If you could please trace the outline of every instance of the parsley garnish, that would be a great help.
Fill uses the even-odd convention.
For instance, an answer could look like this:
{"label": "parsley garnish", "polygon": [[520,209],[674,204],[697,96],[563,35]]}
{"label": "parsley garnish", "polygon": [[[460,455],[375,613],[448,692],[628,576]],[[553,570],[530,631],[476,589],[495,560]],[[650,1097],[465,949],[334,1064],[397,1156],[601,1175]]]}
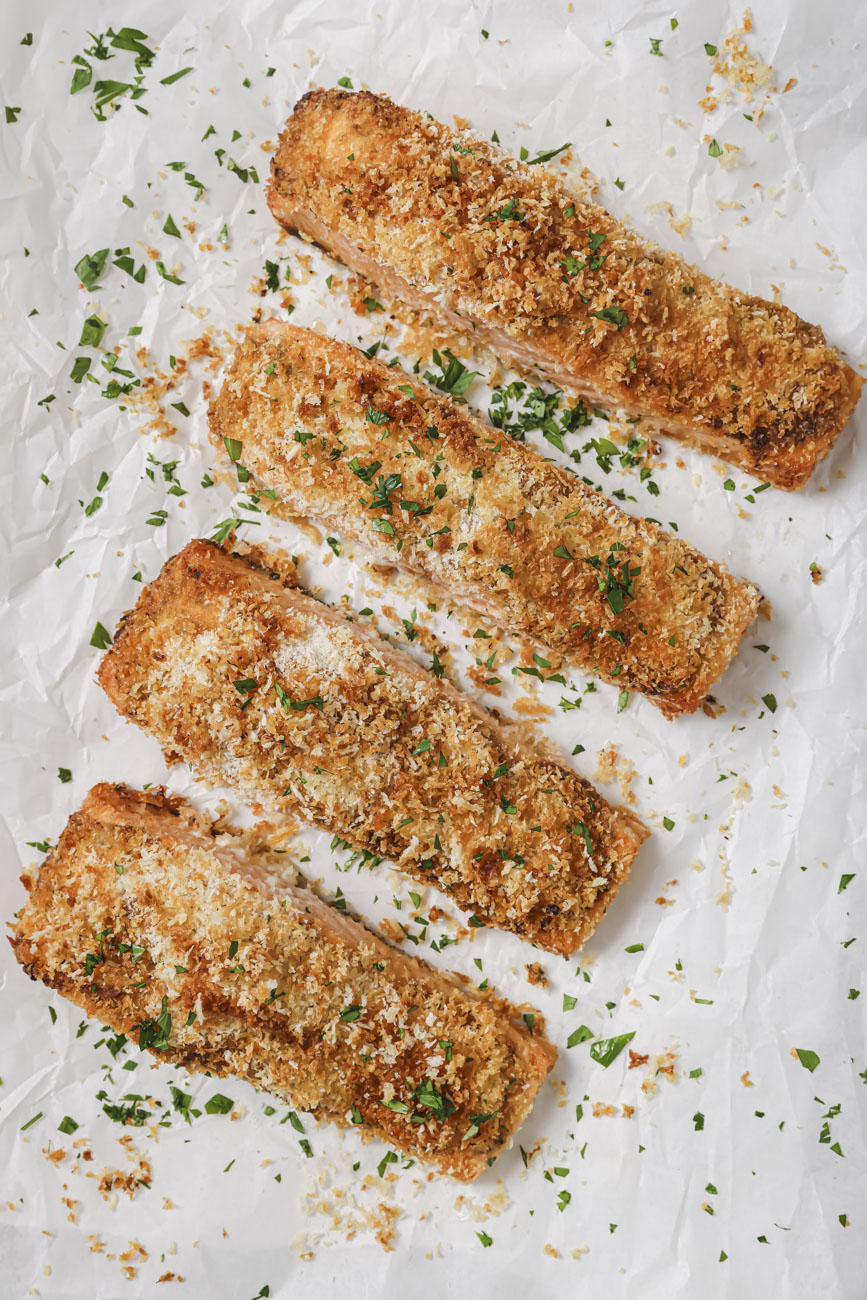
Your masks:
{"label": "parsley garnish", "polygon": [[616,325],[619,333],[630,321],[626,312],[619,306],[614,304],[595,311],[589,312],[590,316]]}
{"label": "parsley garnish", "polygon": [[527,160],[527,165],[534,165],[547,162],[566,150],[571,147],[571,142],[567,142],[563,146],[550,150],[541,152],[534,158]]}
{"label": "parsley garnish", "polygon": [[89,645],[100,650],[104,650],[112,645],[113,639],[111,635],[98,620],[91,635]]}
{"label": "parsley garnish", "polygon": [[389,498],[392,493],[399,490],[402,486],[402,477],[400,473],[393,473],[386,476],[380,475],[373,490],[373,495],[369,504],[370,509],[383,508],[390,516],[392,513],[392,506]]}
{"label": "parsley garnish", "polygon": [[287,714],[290,710],[301,711],[312,705],[320,711],[324,710],[324,701],[320,695],[301,700],[292,700],[282,686],[275,682],[275,691],[280,703]]}
{"label": "parsley garnish", "polygon": [[604,594],[612,613],[619,615],[624,611],[624,597],[634,601],[634,580],[641,571],[640,566],[631,567],[628,559],[619,564],[616,558],[616,553],[625,549],[622,544],[614,542],[603,565],[598,555],[584,557],[586,562],[597,570],[596,579],[599,591]]}
{"label": "parsley garnish", "polygon": [[499,209],[495,213],[485,216],[484,221],[489,222],[497,221],[502,222],[513,220],[523,223],[525,215],[518,210],[516,197],[512,197]]}
{"label": "parsley garnish", "polygon": [[444,349],[447,365],[443,360],[438,350],[434,349],[432,353],[434,364],[439,367],[442,373],[439,377],[428,371],[424,372],[424,377],[427,382],[458,400],[463,398],[472,381],[480,372],[471,371],[448,349]]}
{"label": "parsley garnish", "polygon": [[104,272],[110,249],[106,248],[91,254],[85,254],[74,267],[75,273],[85,288],[95,289]]}
{"label": "parsley garnish", "polygon": [[165,1050],[169,1045],[169,1039],[172,1027],[172,1018],[167,1009],[167,998],[163,995],[161,1011],[156,1020],[147,1019],[134,1026],[139,1031],[138,1044],[140,1049]]}
{"label": "parsley garnish", "polygon": [[430,1111],[433,1118],[444,1122],[457,1108],[455,1103],[445,1094],[438,1091],[432,1080],[426,1079],[415,1090],[412,1094],[419,1106]]}
{"label": "parsley garnish", "polygon": [[232,1111],[234,1104],[233,1100],[218,1092],[206,1102],[204,1108],[207,1114],[227,1114]]}
{"label": "parsley garnish", "polygon": [[590,1048],[590,1055],[592,1059],[606,1068],[611,1065],[624,1048],[635,1037],[635,1030],[613,1038],[597,1040]]}
{"label": "parsley garnish", "polygon": [[482,1125],[495,1117],[497,1112],[486,1113],[480,1112],[469,1117],[470,1124],[460,1141],[464,1142],[478,1135]]}

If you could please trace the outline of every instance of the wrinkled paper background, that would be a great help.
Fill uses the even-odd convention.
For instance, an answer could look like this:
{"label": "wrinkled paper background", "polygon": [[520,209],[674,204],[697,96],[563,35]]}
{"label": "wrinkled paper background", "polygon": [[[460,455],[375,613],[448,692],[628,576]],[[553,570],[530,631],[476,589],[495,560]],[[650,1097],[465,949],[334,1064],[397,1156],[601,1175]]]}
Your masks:
{"label": "wrinkled paper background", "polygon": [[[507,934],[479,933],[430,959],[465,972],[541,1009],[563,1054],[519,1140],[536,1153],[525,1171],[517,1146],[469,1190],[392,1164],[384,1181],[375,1172],[385,1148],[305,1122],[315,1158],[305,1159],[292,1128],[262,1113],[267,1099],[232,1079],[219,1084],[237,1110],[155,1130],[111,1125],[94,1094],[136,1092],[168,1102],[171,1080],[206,1101],[214,1081],[156,1067],[130,1047],[113,1062],[94,1024],[78,1039],[79,1012],[23,977],[3,944],[0,1116],[0,1291],[4,1297],[232,1297],[461,1295],[631,1297],[865,1296],[865,1071],[863,926],[864,742],[865,402],[852,426],[800,495],[766,491],[748,503],[749,479],[667,443],[653,499],[634,474],[602,474],[589,454],[580,471],[636,497],[626,507],[675,523],[695,545],[758,583],[771,605],[717,690],[726,713],[668,722],[637,697],[618,716],[615,692],[601,686],[578,711],[560,712],[561,686],[505,675],[504,708],[532,688],[554,711],[538,725],[592,779],[604,745],[635,765],[638,809],[653,831],[628,886],[576,964],[535,952]],[[450,121],[453,113],[531,153],[570,141],[600,182],[600,200],[647,234],[738,285],[784,301],[823,329],[863,373],[867,344],[864,214],[867,197],[867,9],[853,1],[759,0],[748,47],[773,67],[777,90],[747,102],[738,90],[706,116],[697,101],[725,86],[704,50],[741,24],[742,10],[730,4],[384,3],[29,3],[7,0],[0,15],[3,102],[21,113],[0,129],[3,169],[0,276],[5,440],[0,481],[3,585],[0,898],[5,919],[24,901],[17,875],[40,856],[26,841],[52,840],[96,780],[164,781],[157,745],[118,719],[92,679],[100,654],[88,644],[96,619],[111,628],[168,556],[230,515],[230,489],[197,485],[211,465],[198,363],[165,399],[187,403],[172,440],[148,430],[149,412],[69,381],[75,356],[98,358],[120,343],[122,367],[143,344],[161,369],[207,329],[220,344],[258,309],[286,318],[279,293],[259,294],[266,257],[290,272],[295,321],[368,343],[382,336],[385,318],[351,311],[342,269],[277,233],[259,185],[226,169],[229,156],[266,179],[271,142],[299,94],[344,76]],[[142,99],[97,122],[91,89],[70,97],[71,58],[109,25],[140,27],[158,53]],[[327,596],[394,610],[379,623],[394,636],[418,600],[285,523],[242,531],[302,554],[302,578]],[[309,833],[307,871],[373,923],[409,888],[387,868],[341,874],[327,836]],[[106,1204],[87,1172],[132,1168],[116,1139],[129,1134],[152,1165],[152,1186]],[[565,1039],[582,1022],[604,1037],[629,1031],[649,1064],[629,1070],[627,1051],[606,1071]],[[111,265],[96,291],[81,288],[72,269],[84,252],[127,246],[150,269],[142,286]],[[458,667],[472,664],[474,620],[431,623],[453,643]],[[390,1254],[378,1244],[365,1216],[382,1203],[400,1213]],[[183,498],[145,477],[147,455],[177,461]],[[100,348],[76,348],[83,319],[95,312],[110,325]],[[741,165],[725,169],[708,152],[708,138],[741,146]],[[177,768],[167,779],[211,809],[218,800]],[[133,56],[121,52],[94,75],[127,79]],[[178,159],[205,184],[203,198],[166,164]],[[551,983],[531,989],[523,966],[538,958]],[[158,277],[149,247],[186,283],[179,287]],[[102,471],[110,475],[99,510],[86,514]],[[816,1052],[821,1064],[809,1073],[792,1049]],[[56,1130],[65,1114],[81,1125],[72,1140]],[[487,389],[477,380],[469,400],[486,409]],[[608,434],[601,420],[568,441]],[[194,71],[168,86],[161,79],[188,65]],[[162,528],[146,523],[155,508],[168,511]],[[170,211],[183,238],[161,232]]]}

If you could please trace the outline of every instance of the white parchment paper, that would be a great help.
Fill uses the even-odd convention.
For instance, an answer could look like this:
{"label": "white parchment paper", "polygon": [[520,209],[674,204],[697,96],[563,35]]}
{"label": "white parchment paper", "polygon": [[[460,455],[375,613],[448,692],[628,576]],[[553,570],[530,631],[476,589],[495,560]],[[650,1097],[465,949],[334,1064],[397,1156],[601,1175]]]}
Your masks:
{"label": "white parchment paper", "polygon": [[[653,475],[658,497],[630,473],[603,473],[589,452],[580,470],[759,584],[771,605],[716,692],[726,712],[668,723],[636,697],[618,715],[614,691],[569,692],[503,672],[503,710],[531,691],[552,710],[537,725],[582,772],[597,780],[598,751],[613,744],[652,836],[619,900],[577,963],[540,955],[509,935],[484,933],[427,956],[543,1010],[562,1056],[520,1138],[529,1166],[516,1147],[470,1190],[395,1163],[376,1173],[385,1148],[305,1122],[313,1158],[267,1099],[235,1081],[190,1080],[125,1047],[114,1057],[95,1023],[78,1036],[79,1012],[23,977],[8,951],[0,953],[0,1295],[64,1298],[305,1296],[846,1297],[865,1296],[865,1183],[864,808],[865,406],[803,493],[759,492],[745,476],[667,443]],[[852,1],[761,0],[731,76],[713,70],[744,13],[721,0],[677,4],[318,2],[7,3],[0,9],[2,200],[0,275],[4,436],[0,478],[2,725],[0,729],[0,911],[9,919],[25,898],[18,879],[98,779],[163,782],[215,808],[182,768],[167,774],[155,744],[118,719],[92,679],[100,653],[89,644],[97,620],[110,630],[168,556],[233,513],[229,488],[199,485],[211,466],[201,384],[215,379],[189,342],[207,336],[218,354],[256,309],[370,345],[390,327],[384,315],[353,312],[343,268],[278,233],[263,198],[270,146],[299,94],[343,77],[449,120],[454,114],[530,153],[564,144],[599,178],[601,201],[646,233],[734,283],[784,301],[823,329],[863,373],[867,344],[864,214],[867,203],[867,8]],[[302,555],[302,578],[330,598],[376,609],[382,630],[400,638],[412,611],[453,646],[460,681],[479,653],[474,621],[437,611],[299,529],[265,520],[241,533]],[[308,834],[306,872],[373,922],[409,911],[408,884],[388,869],[343,872],[326,835]],[[144,95],[93,116],[97,79],[135,83],[134,51],[95,61],[92,85],[70,96],[75,57],[108,28],[137,27],[157,58],[143,72]],[[607,1070],[566,1038],[583,1023],[601,1038],[634,1031],[635,1069],[625,1050]],[[134,1092],[151,1115],[142,1127],[120,1127],[104,1114],[98,1092],[111,1104]],[[102,359],[112,350],[142,386],[112,399]],[[98,288],[83,288],[73,269],[82,255],[112,249]],[[172,1082],[203,1112],[188,1126],[172,1107]],[[133,1173],[140,1185],[99,1193],[104,1169]],[[77,346],[85,318],[108,322],[100,346]],[[119,248],[148,271],[142,284],[113,264]],[[232,1116],[202,1110],[216,1090],[233,1099]],[[549,985],[530,988],[524,965],[540,959]],[[278,263],[280,289],[265,289],[265,260]],[[70,379],[78,356],[100,383]],[[609,434],[602,419],[568,443]],[[468,399],[485,410],[488,390],[477,380]],[[161,397],[155,372],[176,378]]]}

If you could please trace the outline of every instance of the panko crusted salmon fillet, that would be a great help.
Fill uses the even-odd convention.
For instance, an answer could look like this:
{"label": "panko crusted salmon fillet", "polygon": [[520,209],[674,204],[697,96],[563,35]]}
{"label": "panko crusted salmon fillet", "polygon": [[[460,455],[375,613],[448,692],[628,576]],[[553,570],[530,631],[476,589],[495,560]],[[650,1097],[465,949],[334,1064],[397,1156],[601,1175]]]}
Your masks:
{"label": "panko crusted salmon fillet", "polygon": [[472,331],[502,357],[559,384],[647,419],[643,427],[670,434],[786,489],[802,487],[851,416],[863,382],[825,341],[823,333],[783,306],[731,288],[629,230],[603,208],[571,193],[551,171],[515,159],[490,142],[370,93],[320,89],[303,96],[286,124],[273,159],[268,203],[278,222],[330,251],[383,290],[462,332]]}
{"label": "panko crusted salmon fillet", "polygon": [[98,784],[73,816],[35,879],[23,878],[31,894],[10,937],[17,959],[32,978],[41,980],[116,1032],[122,1032],[166,1062],[219,1076],[235,1075],[318,1117],[357,1127],[465,1182],[474,1180],[513,1137],[558,1054],[540,1033],[528,1034],[515,1008],[482,998],[456,980],[392,949],[361,925],[329,907],[314,892],[283,882],[236,837],[217,832],[188,806],[162,793]]}
{"label": "panko crusted salmon fillet", "polygon": [[170,761],[182,758],[206,781],[232,785],[241,798],[272,816],[289,813],[388,859],[414,879],[447,890],[457,904],[483,923],[514,932],[553,952],[569,955],[591,933],[626,876],[647,830],[630,812],[612,807],[574,771],[535,752],[462,694],[338,610],[323,605],[251,559],[228,554],[211,542],[195,541],[169,562],[125,619],[99,670],[99,681],[120,712],[157,738]]}
{"label": "panko crusted salmon fillet", "polygon": [[510,632],[531,639],[622,689],[641,691],[669,717],[698,708],[734,654],[757,609],[758,592],[654,523],[629,515],[578,479],[416,380],[343,343],[287,324],[268,322],[247,330],[210,412],[211,441],[295,514],[310,516],[363,542],[377,561],[399,565],[434,582]]}

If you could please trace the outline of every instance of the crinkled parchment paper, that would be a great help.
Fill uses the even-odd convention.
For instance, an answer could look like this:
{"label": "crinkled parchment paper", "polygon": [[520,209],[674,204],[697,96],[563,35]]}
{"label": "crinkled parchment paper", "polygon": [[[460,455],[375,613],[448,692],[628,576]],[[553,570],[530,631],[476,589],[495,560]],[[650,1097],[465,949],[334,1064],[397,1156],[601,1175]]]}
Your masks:
{"label": "crinkled parchment paper", "polygon": [[[112,1041],[61,999],[28,982],[4,951],[0,1051],[0,1291],[4,1297],[218,1297],[498,1295],[634,1297],[865,1296],[865,1208],[864,841],[864,402],[855,423],[801,494],[784,495],[666,442],[645,481],[584,451],[579,471],[758,583],[770,605],[716,691],[723,713],[669,723],[637,697],[618,714],[616,692],[517,676],[501,650],[502,695],[481,697],[505,711],[532,696],[542,733],[614,799],[628,797],[654,831],[624,892],[577,963],[538,954],[506,934],[461,931],[463,918],[431,890],[422,905],[446,910],[418,951],[543,1011],[560,1060],[517,1145],[468,1190],[395,1162],[376,1173],[386,1148],[303,1121],[312,1159],[280,1109],[238,1082],[188,1078]],[[786,301],[863,368],[867,341],[864,213],[867,206],[867,8],[853,1],[768,0],[755,6],[749,32],[736,5],[607,3],[237,3],[37,4],[7,0],[1,12],[3,192],[0,271],[5,442],[2,461],[2,728],[0,732],[1,912],[9,919],[25,898],[17,879],[97,780],[165,781],[212,810],[220,797],[165,769],[155,744],[119,720],[94,683],[96,622],[111,630],[167,556],[233,515],[232,489],[211,478],[203,393],[239,326],[257,312],[294,320],[429,367],[431,339],[416,331],[399,353],[400,331],[384,312],[353,311],[348,273],[278,231],[263,202],[271,144],[299,94],[343,77],[534,152],[573,142],[564,168],[597,176],[600,200],[651,236],[741,287]],[[375,609],[380,625],[427,665],[432,632],[452,648],[457,680],[489,653],[476,619],[369,571],[343,546],[335,556],[323,536],[249,513],[240,535],[285,546],[323,596]],[[372,922],[408,916],[408,886],[386,866],[358,872],[324,835],[305,833],[296,849],[306,872]],[[110,49],[111,60],[83,54],[109,26],[137,28],[156,58],[136,74],[134,50]],[[635,1036],[608,1069],[566,1039],[583,1024],[597,1037]],[[600,418],[567,439],[567,453],[626,430]],[[104,247],[111,252],[97,287],[81,286],[75,264]],[[97,81],[142,87],[121,97],[95,117]],[[101,1103],[148,1112],[138,1127],[111,1122]],[[92,67],[91,85],[70,89],[77,54]],[[171,1084],[190,1095],[191,1124],[172,1105]],[[204,1109],[217,1090],[234,1102],[230,1115]],[[526,964],[539,960],[548,986],[527,984]],[[477,379],[468,400],[486,410],[490,391]]]}

